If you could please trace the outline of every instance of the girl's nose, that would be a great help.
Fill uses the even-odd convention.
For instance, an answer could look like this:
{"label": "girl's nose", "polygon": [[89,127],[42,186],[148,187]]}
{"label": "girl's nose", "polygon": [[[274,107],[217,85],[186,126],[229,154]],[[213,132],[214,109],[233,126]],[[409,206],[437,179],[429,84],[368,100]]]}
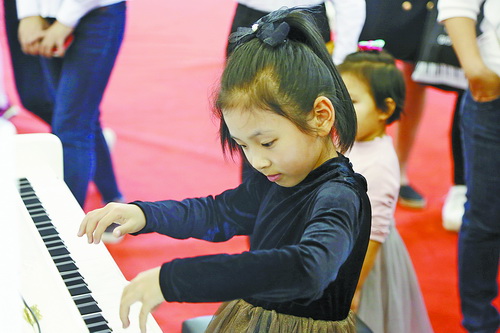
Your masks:
{"label": "girl's nose", "polygon": [[261,154],[250,154],[250,156],[246,156],[249,162],[253,167],[259,171],[261,171],[270,166],[270,161],[268,158]]}

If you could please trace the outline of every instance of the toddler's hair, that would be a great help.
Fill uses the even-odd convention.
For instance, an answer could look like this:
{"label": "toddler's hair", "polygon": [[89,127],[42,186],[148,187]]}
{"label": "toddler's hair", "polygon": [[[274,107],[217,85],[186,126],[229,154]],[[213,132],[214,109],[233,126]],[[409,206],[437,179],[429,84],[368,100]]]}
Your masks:
{"label": "toddler's hair", "polygon": [[271,111],[287,118],[305,133],[312,133],[307,123],[307,116],[312,110],[317,97],[324,96],[330,99],[335,109],[335,119],[331,134],[337,149],[342,153],[350,149],[354,141],[356,132],[356,118],[353,106],[344,84],[329,55],[320,33],[308,9],[295,7],[288,9],[281,9],[264,16],[250,28],[240,28],[230,36],[230,42],[235,43],[236,47],[227,61],[215,100],[214,113],[220,120],[220,138],[224,153],[229,150],[231,154],[239,150],[239,146],[232,140],[222,114],[222,110],[238,109],[249,111],[254,109]]}
{"label": "toddler's hair", "polygon": [[405,82],[401,71],[397,68],[394,57],[385,51],[360,51],[351,54],[346,57],[343,63],[338,66],[338,69],[341,74],[348,73],[354,75],[368,86],[377,107],[383,111],[387,111],[386,98],[391,98],[395,101],[396,107],[393,114],[386,121],[387,125],[399,119],[403,110],[405,98]]}

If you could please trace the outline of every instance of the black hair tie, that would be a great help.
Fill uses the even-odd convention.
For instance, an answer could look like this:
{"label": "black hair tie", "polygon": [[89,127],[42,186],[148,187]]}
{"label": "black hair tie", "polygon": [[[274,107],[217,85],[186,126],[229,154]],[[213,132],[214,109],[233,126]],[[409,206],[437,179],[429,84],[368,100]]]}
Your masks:
{"label": "black hair tie", "polygon": [[285,17],[289,14],[290,9],[286,8],[283,8],[272,12],[258,20],[252,27],[238,27],[237,31],[233,33],[229,36],[229,42],[237,45],[242,44],[256,37],[264,43],[269,45],[272,47],[282,44],[286,42],[290,27],[287,22],[283,21]]}

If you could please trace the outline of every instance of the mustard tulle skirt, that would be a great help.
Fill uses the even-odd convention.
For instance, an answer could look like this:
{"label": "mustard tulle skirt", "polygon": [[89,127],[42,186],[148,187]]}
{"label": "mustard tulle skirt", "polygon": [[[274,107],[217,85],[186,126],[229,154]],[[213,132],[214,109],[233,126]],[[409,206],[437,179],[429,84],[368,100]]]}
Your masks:
{"label": "mustard tulle skirt", "polygon": [[346,319],[339,321],[333,321],[315,320],[310,318],[300,317],[284,314],[280,314],[273,310],[266,310],[260,307],[256,307],[242,300],[235,300],[221,305],[205,332],[210,333],[288,333],[356,333],[353,311],[351,311]]}

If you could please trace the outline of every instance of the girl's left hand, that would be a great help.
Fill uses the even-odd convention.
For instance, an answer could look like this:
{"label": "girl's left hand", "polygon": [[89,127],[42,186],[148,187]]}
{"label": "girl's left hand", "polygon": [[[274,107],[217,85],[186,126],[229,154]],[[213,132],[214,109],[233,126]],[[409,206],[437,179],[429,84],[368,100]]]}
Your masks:
{"label": "girl's left hand", "polygon": [[64,45],[66,40],[73,31],[73,28],[67,26],[57,21],[55,21],[49,28],[44,31],[44,35],[39,48],[39,54],[45,57],[49,58],[54,57],[60,57],[64,56],[66,49]]}
{"label": "girl's left hand", "polygon": [[121,297],[120,312],[120,318],[124,328],[129,327],[130,323],[129,318],[130,306],[138,301],[142,303],[142,307],[139,316],[139,324],[141,333],[146,333],[146,323],[148,314],[153,311],[165,300],[161,291],[159,282],[160,270],[161,267],[157,267],[140,273],[131,281],[129,285],[125,287]]}

